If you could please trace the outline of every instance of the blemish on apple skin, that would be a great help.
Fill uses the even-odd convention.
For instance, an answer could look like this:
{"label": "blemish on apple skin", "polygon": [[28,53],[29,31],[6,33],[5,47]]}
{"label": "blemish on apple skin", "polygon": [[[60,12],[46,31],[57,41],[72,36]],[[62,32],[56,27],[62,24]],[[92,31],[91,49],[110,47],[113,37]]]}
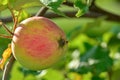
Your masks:
{"label": "blemish on apple skin", "polygon": [[60,49],[61,48],[62,48],[69,42],[63,39],[61,37],[58,41]]}

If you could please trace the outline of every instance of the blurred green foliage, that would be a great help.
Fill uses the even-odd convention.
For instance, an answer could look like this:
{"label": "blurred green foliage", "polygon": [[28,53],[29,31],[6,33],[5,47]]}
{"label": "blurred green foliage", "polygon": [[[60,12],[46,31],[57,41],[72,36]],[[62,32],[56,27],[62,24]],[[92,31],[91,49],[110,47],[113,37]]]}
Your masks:
{"label": "blurred green foliage", "polygon": [[[105,21],[106,17],[103,17],[105,16],[93,19],[89,18],[59,18],[51,19],[64,30],[67,36],[69,42],[68,45],[68,49],[66,52],[66,54],[63,59],[52,67],[51,68],[40,71],[31,71],[27,69],[26,69],[22,66],[16,61],[15,62],[12,68],[12,70],[10,74],[10,80],[120,80],[120,75],[119,77],[120,71],[120,24],[119,22],[111,21]],[[36,13],[39,9],[39,8],[34,6],[42,6],[37,4],[35,5],[31,5],[31,2],[34,1],[33,3],[37,3],[37,0],[31,0],[20,2],[22,0],[19,0],[15,2],[20,4],[19,5],[21,6],[14,8],[17,10],[21,8],[25,8],[22,13],[21,16],[21,20],[26,18],[30,16],[32,13]],[[120,0],[106,0],[102,1],[100,0],[96,0],[96,5],[105,10],[117,15],[120,15],[119,11],[119,7],[118,7],[120,3],[116,2]],[[62,14],[59,11],[59,5],[65,0],[59,0],[61,1],[57,2],[55,6],[53,6],[53,2],[54,0],[49,1],[49,3],[46,3],[42,0],[44,4],[50,8],[58,14]],[[6,49],[11,40],[9,39],[0,38],[0,58],[5,49]],[[0,17],[10,16],[10,12],[6,9],[6,4],[9,2],[1,2],[0,5]],[[82,6],[76,3],[80,0],[75,0],[75,6],[79,8],[78,11],[78,16],[83,14],[86,12],[89,5],[85,5],[83,4],[81,0],[80,4],[84,6]],[[76,10],[76,9],[65,7],[67,6],[61,6],[60,10]],[[7,34],[4,28],[0,26],[0,34]],[[8,28],[12,30],[13,23],[7,23]],[[2,76],[2,71],[0,71],[0,80]],[[79,11],[82,7],[83,12],[79,13]],[[14,7],[18,5],[14,4]],[[10,0],[13,1],[15,0]],[[29,8],[26,7],[31,7]]]}

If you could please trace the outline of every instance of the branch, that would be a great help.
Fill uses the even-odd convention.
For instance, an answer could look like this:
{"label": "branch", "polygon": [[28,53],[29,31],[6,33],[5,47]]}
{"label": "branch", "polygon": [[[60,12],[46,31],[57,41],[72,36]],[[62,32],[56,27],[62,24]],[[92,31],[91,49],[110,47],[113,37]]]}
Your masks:
{"label": "branch", "polygon": [[12,54],[11,57],[9,61],[7,63],[4,70],[2,80],[9,80],[10,75],[8,74],[11,72],[12,66],[15,60],[15,59]]}
{"label": "branch", "polygon": [[12,17],[13,22],[15,22],[15,16],[13,11],[8,4],[8,9],[10,10]]}
{"label": "branch", "polygon": [[14,35],[14,33],[13,33],[8,29],[4,23],[2,23],[3,26],[7,31],[8,32],[12,35]]}
{"label": "branch", "polygon": [[[90,18],[97,18],[105,15],[94,11],[93,13],[93,11],[89,11],[89,12],[80,17],[81,18],[82,17],[87,18],[85,17]],[[105,16],[109,16],[105,19],[111,21],[115,21],[120,22],[120,16],[112,15],[107,15]],[[47,12],[44,16],[44,17],[51,18],[55,18],[64,17],[51,12],[48,13]],[[69,17],[77,17],[74,15],[78,12],[76,11],[64,11],[63,13]],[[4,23],[11,22],[12,21],[12,17],[9,17],[5,18],[0,18]],[[32,14],[33,17],[35,14]]]}
{"label": "branch", "polygon": [[71,2],[66,1],[66,2],[63,3],[63,5],[66,5],[72,7],[75,5]]}
{"label": "branch", "polygon": [[46,12],[48,9],[47,7],[42,7],[37,13],[35,16],[43,16]]}
{"label": "branch", "polygon": [[[102,16],[103,15],[93,12],[89,12],[84,15],[80,17],[87,17],[94,18]],[[50,18],[58,18],[63,16],[61,16],[51,12],[47,13],[43,16],[45,17]],[[64,11],[63,13],[69,17],[75,17],[75,14],[78,12],[76,11]],[[1,19],[4,23],[7,22],[11,22],[12,21],[12,17],[9,17],[5,18],[1,18]],[[33,17],[35,14],[32,14]]]}
{"label": "branch", "polygon": [[13,31],[14,32],[17,27],[18,21],[19,15],[20,17],[21,9],[16,17],[14,17],[15,22],[14,20]]}
{"label": "branch", "polygon": [[11,36],[0,34],[1,39],[2,38],[5,38],[12,39],[13,36]]}

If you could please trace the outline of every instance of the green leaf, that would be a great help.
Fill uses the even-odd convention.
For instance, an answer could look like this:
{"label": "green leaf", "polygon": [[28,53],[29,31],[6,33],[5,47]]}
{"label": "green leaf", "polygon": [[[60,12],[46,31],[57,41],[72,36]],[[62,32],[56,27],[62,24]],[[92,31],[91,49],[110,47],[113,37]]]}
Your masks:
{"label": "green leaf", "polygon": [[6,5],[5,5],[0,5],[0,11],[2,11],[8,8],[7,7]]}
{"label": "green leaf", "polygon": [[85,3],[85,0],[84,1],[82,0],[76,0],[74,4],[75,7],[78,8],[78,12],[77,12],[76,16],[79,17],[86,13],[88,11],[89,7],[88,2],[87,4],[87,0]]}
{"label": "green leaf", "polygon": [[98,37],[102,37],[104,33],[108,31],[110,28],[109,26],[106,26],[102,24],[104,19],[107,17],[101,17],[96,19],[92,22],[88,22],[85,26],[83,32],[89,36],[90,37],[94,38]]}
{"label": "green leaf", "polygon": [[82,26],[78,26],[73,29],[71,30],[70,31],[67,36],[68,36],[69,39],[73,39],[78,36],[81,32],[82,28]]}
{"label": "green leaf", "polygon": [[58,70],[53,69],[49,69],[45,72],[47,73],[42,77],[42,80],[51,80],[55,79],[60,80],[65,80],[63,74]]}
{"label": "green leaf", "polygon": [[111,80],[119,80],[120,78],[120,74],[119,76],[120,72],[120,69],[117,69],[113,71],[112,72]]}
{"label": "green leaf", "polygon": [[64,13],[57,9],[52,9],[52,11],[53,11],[57,14],[62,16],[67,17]]}
{"label": "green leaf", "polygon": [[7,47],[11,40],[3,38],[0,38],[0,57],[2,57],[2,54],[3,52]]}
{"label": "green leaf", "polygon": [[94,75],[91,80],[105,80],[105,79],[98,76],[96,76]]}
{"label": "green leaf", "polygon": [[42,3],[43,4],[47,7],[53,11],[57,14],[63,16],[65,16],[65,14],[63,13],[58,9],[60,6],[64,1],[65,0],[40,0]]}
{"label": "green leaf", "polygon": [[35,6],[41,6],[42,5],[39,0],[9,0],[10,6],[12,8],[16,10],[20,10],[21,9],[30,7]]}
{"label": "green leaf", "polygon": [[11,73],[10,80],[37,80],[36,77],[36,75],[40,74],[40,71],[34,71],[28,70],[22,67],[20,63],[19,65],[19,62],[15,61],[14,65],[12,67]]}
{"label": "green leaf", "polygon": [[109,57],[109,50],[105,48],[103,48],[100,46],[93,46],[91,49],[90,46],[88,46],[89,48],[88,49],[90,50],[85,51],[87,52],[83,54],[80,58],[80,63],[78,68],[74,69],[72,69],[72,71],[82,74],[84,74],[88,72],[92,72],[94,74],[98,75],[102,72],[106,71],[111,68],[112,64],[113,64],[113,60]]}
{"label": "green leaf", "polygon": [[113,26],[110,30],[111,35],[108,41],[108,45],[112,50],[113,51],[119,51],[117,50],[120,46],[119,43],[120,45],[120,26]]}
{"label": "green leaf", "polygon": [[0,0],[0,4],[4,5],[8,4],[8,0]]}
{"label": "green leaf", "polygon": [[120,46],[119,43],[120,45],[120,38],[119,34],[115,34],[117,35],[113,35],[110,39],[108,43],[108,46],[115,47],[115,48]]}
{"label": "green leaf", "polygon": [[44,5],[52,9],[57,9],[59,6],[60,8],[60,6],[63,2],[65,0],[40,0]]}
{"label": "green leaf", "polygon": [[0,11],[1,11],[7,8],[8,0],[0,0]]}
{"label": "green leaf", "polygon": [[113,26],[110,31],[111,33],[112,31],[112,33],[117,35],[120,31],[120,26]]}
{"label": "green leaf", "polygon": [[112,13],[116,15],[119,15],[120,17],[120,8],[119,10],[120,6],[120,1],[116,0],[102,0],[104,1],[99,0],[95,0],[95,4],[102,9],[108,12]]}
{"label": "green leaf", "polygon": [[19,16],[18,20],[19,22],[29,17],[29,14],[24,10],[22,10]]}

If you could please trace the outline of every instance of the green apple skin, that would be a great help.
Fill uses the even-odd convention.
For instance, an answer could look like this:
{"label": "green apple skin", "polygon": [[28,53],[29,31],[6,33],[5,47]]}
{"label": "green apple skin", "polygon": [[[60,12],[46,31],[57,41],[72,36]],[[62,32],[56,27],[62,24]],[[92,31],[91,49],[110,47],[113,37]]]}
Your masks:
{"label": "green apple skin", "polygon": [[43,17],[33,17],[26,19],[21,22],[17,27],[14,33],[14,34],[11,45],[12,47],[12,51],[15,58],[20,64],[27,68],[31,70],[40,70],[45,69],[53,65],[59,61],[65,54],[65,51],[67,46],[65,33],[53,22],[47,18]]}

